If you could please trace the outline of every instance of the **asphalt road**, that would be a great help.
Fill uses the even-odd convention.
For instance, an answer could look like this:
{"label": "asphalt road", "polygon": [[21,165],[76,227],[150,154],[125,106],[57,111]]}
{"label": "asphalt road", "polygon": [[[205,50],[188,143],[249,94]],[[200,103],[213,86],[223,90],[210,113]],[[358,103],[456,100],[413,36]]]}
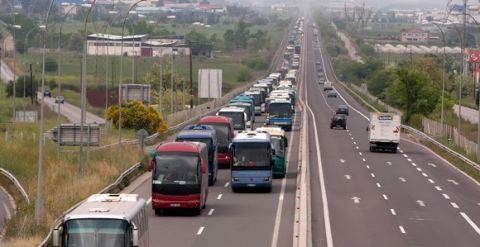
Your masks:
{"label": "asphalt road", "polygon": [[[3,187],[0,187],[0,241],[2,239],[6,224],[5,225],[6,220],[10,219],[13,215],[15,212],[13,199],[11,197]],[[0,244],[1,246],[1,241]]]}
{"label": "asphalt road", "polygon": [[[305,59],[306,71],[305,95],[300,96],[306,101],[309,121],[309,160],[311,175],[313,246],[363,246],[367,247],[384,246],[480,246],[480,188],[478,184],[424,147],[402,137],[399,153],[372,153],[368,151],[368,139],[366,131],[368,112],[352,99],[341,86],[335,83],[334,87],[342,97],[328,99],[316,79],[315,61],[322,60],[318,41],[313,42],[312,27],[307,25],[306,32],[307,51]],[[347,130],[339,129],[330,130],[329,121],[337,104],[347,104],[351,107],[347,122]],[[334,81],[330,65],[325,59],[327,78]]]}
{"label": "asphalt road", "polygon": [[[60,104],[60,114],[66,117],[72,123],[80,123],[81,119],[81,109],[78,107],[67,102],[67,98],[64,104]],[[89,112],[86,112],[86,123],[92,123],[105,124],[105,119],[104,119]],[[49,98],[50,97],[45,97],[44,102],[45,102],[45,106],[49,108],[54,112],[58,112],[58,104],[55,103],[55,98],[52,94],[53,97]],[[39,93],[37,93],[38,99],[41,100],[42,95],[39,91]]]}

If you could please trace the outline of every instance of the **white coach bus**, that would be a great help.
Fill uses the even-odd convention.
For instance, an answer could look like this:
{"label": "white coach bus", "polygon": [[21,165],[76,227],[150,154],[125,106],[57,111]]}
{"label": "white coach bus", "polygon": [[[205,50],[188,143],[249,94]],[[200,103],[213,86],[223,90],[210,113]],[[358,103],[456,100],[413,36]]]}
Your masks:
{"label": "white coach bus", "polygon": [[148,216],[146,210],[146,202],[136,194],[94,194],[72,211],[64,216],[62,222],[55,227],[53,233],[53,246],[60,247],[143,247],[148,247]]}

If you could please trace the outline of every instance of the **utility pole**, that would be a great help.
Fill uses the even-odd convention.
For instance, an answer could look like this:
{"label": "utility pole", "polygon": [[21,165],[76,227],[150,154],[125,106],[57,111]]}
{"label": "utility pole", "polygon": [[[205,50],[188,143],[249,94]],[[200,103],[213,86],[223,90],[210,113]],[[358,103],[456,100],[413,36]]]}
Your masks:
{"label": "utility pole", "polygon": [[466,16],[467,0],[463,0],[463,24],[461,42],[461,59],[462,69],[460,77],[459,90],[459,101],[458,103],[459,107],[458,111],[457,128],[457,133],[459,138],[460,136],[462,131],[461,130],[461,124],[462,114],[461,116],[462,104],[461,100],[462,98],[462,87],[465,71],[466,73],[465,66],[464,55],[466,43],[465,37],[466,25]]}
{"label": "utility pole", "polygon": [[191,96],[190,103],[190,109],[193,109],[194,100],[193,95],[193,79],[192,62],[192,45],[190,41],[189,43],[189,67],[190,91],[190,98]]}

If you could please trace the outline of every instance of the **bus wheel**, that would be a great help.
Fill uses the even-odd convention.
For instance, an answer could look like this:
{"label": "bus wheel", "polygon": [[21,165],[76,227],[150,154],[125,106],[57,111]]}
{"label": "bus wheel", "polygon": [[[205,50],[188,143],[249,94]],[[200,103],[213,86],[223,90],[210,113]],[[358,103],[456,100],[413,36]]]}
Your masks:
{"label": "bus wheel", "polygon": [[162,214],[163,216],[164,211],[161,209],[155,209],[155,215],[161,216]]}
{"label": "bus wheel", "polygon": [[194,208],[193,214],[197,216],[201,214],[201,208],[196,208],[195,210]]}

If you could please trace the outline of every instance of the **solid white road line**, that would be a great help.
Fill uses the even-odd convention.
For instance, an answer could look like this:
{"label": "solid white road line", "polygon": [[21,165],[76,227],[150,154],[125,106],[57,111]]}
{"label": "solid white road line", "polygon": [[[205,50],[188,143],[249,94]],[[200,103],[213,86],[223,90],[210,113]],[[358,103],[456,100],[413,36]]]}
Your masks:
{"label": "solid white road line", "polygon": [[[333,247],[333,240],[331,228],[330,218],[328,206],[328,201],[326,193],[325,181],[322,163],[318,133],[317,121],[314,121],[313,122],[314,132],[315,136],[315,140],[317,152],[316,151],[317,156],[317,160],[318,168],[320,183],[323,208],[323,214],[326,236],[327,247]],[[306,100],[305,104],[313,120],[315,120],[315,115],[311,109],[308,103],[308,94],[306,91]],[[324,61],[322,60],[323,64],[324,66]],[[323,55],[322,58],[323,59]]]}
{"label": "solid white road line", "polygon": [[8,220],[11,219],[11,214],[9,209],[8,208],[7,204],[4,202],[3,205],[6,215],[6,219]]}
{"label": "solid white road line", "polygon": [[404,226],[399,226],[399,228],[402,234],[406,234],[406,232],[403,227]]}
{"label": "solid white road line", "polygon": [[452,207],[456,208],[457,209],[460,207],[454,202],[449,203],[453,206]]}
{"label": "solid white road line", "polygon": [[197,235],[201,235],[205,228],[203,225],[202,228],[201,226],[197,232]]}
{"label": "solid white road line", "polygon": [[211,211],[208,212],[209,217],[210,216],[213,214],[214,210],[213,208],[209,210]]}
{"label": "solid white road line", "polygon": [[[279,201],[277,205],[276,215],[275,219],[275,223],[273,231],[271,243],[271,247],[276,247],[278,242],[279,233],[281,220],[282,218],[283,207],[285,190],[287,181],[287,174],[282,180],[281,188],[280,192]],[[289,159],[291,153],[292,145],[288,145],[287,155],[287,159]],[[296,126],[297,122],[297,116],[299,115],[295,115],[293,122],[293,126]],[[289,140],[293,140],[294,136],[294,132],[290,132]],[[286,162],[286,171],[288,171],[290,162]],[[299,152],[298,156],[302,155]],[[308,147],[303,147],[306,148]]]}
{"label": "solid white road line", "polygon": [[477,233],[478,234],[480,235],[480,229],[464,212],[459,213],[461,214],[461,215],[470,225]]}
{"label": "solid white road line", "polygon": [[146,202],[147,205],[151,204],[152,200],[151,196]]}
{"label": "solid white road line", "polygon": [[449,194],[442,194],[445,199],[449,200],[451,198],[447,195]]}
{"label": "solid white road line", "polygon": [[396,215],[396,213],[394,209],[390,209],[392,215]]}
{"label": "solid white road line", "polygon": [[223,194],[219,194],[217,198],[219,200],[222,198]]}

